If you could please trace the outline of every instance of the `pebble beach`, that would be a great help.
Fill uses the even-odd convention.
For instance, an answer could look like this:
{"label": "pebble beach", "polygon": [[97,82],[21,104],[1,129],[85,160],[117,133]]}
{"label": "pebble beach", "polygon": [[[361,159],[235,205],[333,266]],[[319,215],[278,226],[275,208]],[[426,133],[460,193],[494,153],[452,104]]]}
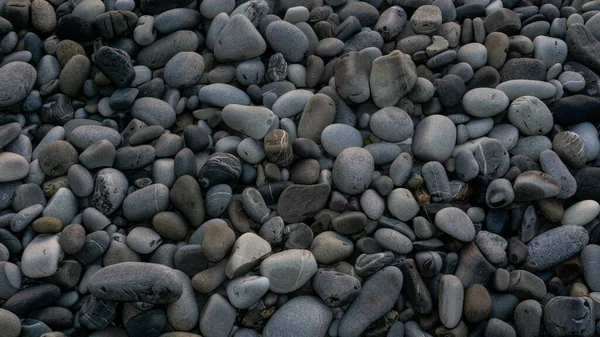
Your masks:
{"label": "pebble beach", "polygon": [[600,329],[600,0],[0,0],[0,337],[597,337]]}

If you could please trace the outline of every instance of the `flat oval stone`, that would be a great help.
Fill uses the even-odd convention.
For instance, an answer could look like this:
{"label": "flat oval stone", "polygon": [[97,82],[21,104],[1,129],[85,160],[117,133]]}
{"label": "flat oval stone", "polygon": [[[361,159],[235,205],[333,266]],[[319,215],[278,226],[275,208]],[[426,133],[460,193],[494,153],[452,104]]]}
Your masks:
{"label": "flat oval stone", "polygon": [[[123,214],[125,218],[131,221],[144,221],[151,220],[154,216],[160,212],[167,210],[169,204],[169,188],[162,184],[153,184],[151,185],[140,189],[128,195],[123,202]],[[153,208],[144,207],[144,205],[153,205]]]}
{"label": "flat oval stone", "polygon": [[565,225],[547,231],[537,236],[531,240],[528,246],[528,255],[525,263],[527,267],[534,271],[540,271],[561,263],[567,260],[581,251],[588,242],[589,238],[588,234],[584,227],[572,225]]}
{"label": "flat oval stone", "polygon": [[425,118],[419,122],[415,128],[412,145],[412,150],[415,156],[424,161],[432,161],[445,162],[452,154],[456,140],[456,128],[450,119],[441,115],[433,115]]}
{"label": "flat oval stone", "polygon": [[26,159],[19,155],[14,153],[8,152],[2,152],[0,155],[0,183],[5,183],[20,180],[24,178],[28,175],[29,171],[29,165]]}
{"label": "flat oval stone", "polygon": [[522,96],[512,102],[508,110],[508,115],[509,121],[519,129],[524,135],[543,135],[548,133],[552,129],[553,123],[553,118],[551,113],[547,106],[539,98],[532,96]]}
{"label": "flat oval stone", "polygon": [[126,196],[129,184],[127,179],[120,171],[110,168],[100,170],[96,175],[94,191],[91,198],[91,205],[105,215],[111,214],[119,208]]}
{"label": "flat oval stone", "polygon": [[8,63],[0,68],[0,108],[5,108],[20,102],[25,99],[32,89],[37,79],[37,72],[35,68],[29,64],[21,61],[17,61]]}
{"label": "flat oval stone", "polygon": [[325,208],[331,189],[328,184],[316,184],[314,185],[293,185],[286,187],[279,197],[277,204],[277,213],[288,223],[294,223],[303,221],[307,218],[312,217],[320,211]]}
{"label": "flat oval stone", "polygon": [[235,242],[229,259],[226,265],[225,272],[229,278],[239,277],[244,275],[249,271],[255,268],[261,261],[266,256],[271,253],[271,247],[269,243],[259,236],[253,233],[244,233]]}
{"label": "flat oval stone", "polygon": [[333,181],[335,185],[341,192],[354,195],[364,192],[369,186],[372,180],[372,176],[374,169],[374,161],[372,155],[365,149],[357,147],[353,147],[343,150],[335,160],[332,171]]}
{"label": "flat oval stone", "polygon": [[439,307],[440,319],[442,323],[446,328],[451,329],[455,328],[460,322],[463,310],[464,289],[460,279],[453,275],[443,275],[439,282],[438,307]]}
{"label": "flat oval stone", "polygon": [[101,140],[108,140],[114,147],[118,147],[121,142],[121,136],[117,130],[109,127],[97,125],[82,125],[74,128],[70,135],[70,141],[75,147],[82,150],[86,149],[94,143]]}
{"label": "flat oval stone", "polygon": [[265,277],[253,276],[247,276],[239,278],[233,280],[228,283],[227,288],[228,299],[232,304],[235,307],[239,309],[246,309],[252,306],[266,294],[269,289],[269,279]]}
{"label": "flat oval stone", "polygon": [[254,139],[262,139],[270,129],[276,119],[274,113],[265,107],[230,104],[225,106],[221,113],[223,121],[226,125],[234,130],[244,133]]}
{"label": "flat oval stone", "polygon": [[367,327],[378,319],[384,316],[387,312],[393,308],[402,288],[404,279],[402,272],[396,267],[392,266],[388,266],[379,271],[369,278],[364,284],[358,297],[350,306],[342,318],[338,330],[339,336],[350,337],[359,337]]}
{"label": "flat oval stone", "polygon": [[179,30],[157,40],[153,43],[141,50],[137,57],[138,64],[147,66],[152,69],[164,67],[171,58],[180,52],[189,52],[194,51],[197,49],[199,42],[197,35],[193,31],[187,30]]}
{"label": "flat oval stone", "polygon": [[51,276],[58,270],[59,264],[63,257],[64,253],[59,244],[59,237],[56,235],[43,234],[37,236],[33,241],[26,246],[21,259],[21,270],[25,276],[32,278],[41,278]]}
{"label": "flat oval stone", "polygon": [[370,118],[369,126],[374,135],[385,141],[394,142],[401,142],[412,136],[413,132],[413,122],[409,115],[402,109],[395,107],[388,107],[377,111]]}
{"label": "flat oval stone", "polygon": [[594,302],[591,298],[583,297],[576,297],[556,296],[548,301],[544,307],[544,313],[543,320],[546,333],[550,336],[567,336],[571,335],[586,336],[592,336],[595,330],[594,319]]}
{"label": "flat oval stone", "polygon": [[578,225],[583,226],[587,224],[596,218],[600,212],[600,204],[593,200],[585,200],[574,204],[565,210],[564,216],[561,220],[561,225]]}
{"label": "flat oval stone", "polygon": [[541,81],[525,80],[510,80],[499,84],[496,89],[501,91],[512,101],[522,96],[533,96],[543,100],[544,99],[548,99],[554,97],[556,93],[556,87],[550,83]]}
{"label": "flat oval stone", "polygon": [[262,336],[267,337],[297,337],[324,336],[327,332],[333,316],[331,310],[322,301],[315,297],[309,296],[298,296],[287,302],[277,310],[267,323],[262,332]]}
{"label": "flat oval stone", "polygon": [[131,112],[132,116],[139,119],[149,125],[160,125],[165,128],[169,128],[175,123],[176,115],[174,109],[166,102],[156,98],[150,97],[144,97],[136,100],[131,108]]}
{"label": "flat oval stone", "polygon": [[438,228],[445,233],[463,242],[471,242],[475,237],[475,227],[467,214],[460,209],[455,207],[447,207],[438,212],[435,217],[435,223]]}
{"label": "flat oval stone", "polygon": [[412,219],[420,210],[420,206],[414,198],[412,194],[409,190],[402,188],[397,188],[392,191],[388,197],[387,202],[389,211],[398,219],[402,221],[407,221]]}
{"label": "flat oval stone", "polygon": [[561,187],[558,181],[550,175],[539,171],[532,171],[534,170],[520,174],[514,182],[513,188],[515,195],[515,201],[534,201],[556,196],[561,192]]}
{"label": "flat oval stone", "polygon": [[462,101],[462,105],[466,112],[473,116],[482,118],[487,117],[493,117],[506,109],[509,105],[509,97],[500,90],[489,88],[477,88],[468,91],[464,96]]}
{"label": "flat oval stone", "polygon": [[290,249],[270,256],[263,261],[260,266],[260,271],[261,275],[267,277],[270,283],[269,289],[273,292],[283,294],[292,292],[302,287],[317,271],[317,263],[311,252],[307,250],[294,249]]}
{"label": "flat oval stone", "polygon": [[134,302],[138,301],[157,304],[165,304],[172,303],[179,299],[183,292],[183,287],[178,276],[173,269],[165,266],[151,263],[133,262],[124,262],[105,267],[99,270],[90,277],[88,291],[97,298],[116,301]]}
{"label": "flat oval stone", "polygon": [[325,127],[320,136],[320,141],[325,151],[336,157],[345,149],[351,147],[361,147],[363,143],[363,138],[359,131],[355,128],[349,125],[336,123]]}

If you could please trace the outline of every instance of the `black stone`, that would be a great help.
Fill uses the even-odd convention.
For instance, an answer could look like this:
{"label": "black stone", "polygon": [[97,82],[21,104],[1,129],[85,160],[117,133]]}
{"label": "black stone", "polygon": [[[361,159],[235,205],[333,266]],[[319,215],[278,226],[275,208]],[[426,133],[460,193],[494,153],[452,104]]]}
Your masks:
{"label": "black stone", "polygon": [[516,58],[507,61],[504,65],[500,72],[500,78],[501,82],[512,80],[520,79],[541,81],[545,81],[546,75],[546,69],[545,65],[541,60],[530,58]]}
{"label": "black stone", "polygon": [[132,64],[130,56],[124,51],[114,48],[103,46],[95,53],[95,63],[102,73],[108,77],[113,83],[119,87],[127,87],[132,83],[135,77],[135,71]]}
{"label": "black stone", "polygon": [[600,121],[600,100],[596,98],[583,95],[572,95],[574,96],[564,97],[556,101],[549,105],[549,108],[553,115],[555,124],[566,125],[571,125],[586,122],[596,123]]}
{"label": "black stone", "polygon": [[491,88],[495,88],[500,82],[500,75],[496,69],[490,66],[484,66],[476,71],[473,76],[471,80],[467,83],[466,87],[466,91],[476,88],[486,87]]}
{"label": "black stone", "polygon": [[278,203],[279,197],[287,187],[288,187],[294,184],[289,181],[280,181],[278,182],[274,182],[265,184],[258,187],[258,190],[267,205],[274,205]]}
{"label": "black stone", "polygon": [[192,0],[171,0],[167,1],[161,0],[140,0],[140,9],[142,13],[149,14],[158,14],[171,9],[185,7],[194,1]]}
{"label": "black stone", "polygon": [[232,185],[236,184],[240,176],[242,167],[239,157],[226,153],[214,153],[209,158],[200,171],[198,175],[198,179],[200,186],[206,189],[219,184],[225,184]]}
{"label": "black stone", "polygon": [[485,6],[481,4],[477,4],[468,4],[460,6],[456,8],[456,17],[455,21],[462,22],[466,19],[472,19],[485,16]]}
{"label": "black stone", "polygon": [[191,149],[194,153],[201,152],[208,148],[210,141],[209,137],[203,129],[196,125],[190,125],[185,128],[183,135],[185,147]]}
{"label": "black stone", "polygon": [[11,297],[3,304],[2,308],[12,312],[18,316],[22,316],[31,312],[32,310],[39,309],[51,306],[60,297],[61,292],[58,286],[50,284],[41,284],[39,285],[34,285],[23,289]]}
{"label": "black stone", "polygon": [[40,117],[43,122],[48,124],[57,125],[63,125],[74,117],[74,110],[71,99],[67,96],[63,94],[59,93],[52,96],[47,99],[44,103],[41,109],[40,113]]}
{"label": "black stone", "polygon": [[455,106],[460,103],[461,99],[465,92],[465,85],[462,79],[455,75],[449,74],[440,79],[434,81],[434,83],[437,87],[437,94],[440,101],[443,105],[447,107],[451,107]]}
{"label": "black stone", "polygon": [[570,56],[574,58],[576,61],[581,63],[588,67],[595,72],[600,72],[600,58],[597,56],[600,55],[600,43],[589,30],[587,27],[580,23],[576,23],[569,26],[566,33],[565,40],[567,44]]}
{"label": "black stone", "polygon": [[113,10],[101,14],[95,17],[92,24],[95,33],[102,38],[110,39],[122,35],[132,28],[134,28],[139,18],[133,12]]}
{"label": "black stone", "polygon": [[167,322],[167,318],[165,312],[161,310],[151,310],[142,313],[128,320],[126,326],[127,335],[131,337],[158,337],[162,332]]}
{"label": "black stone", "polygon": [[116,315],[117,303],[113,301],[100,299],[90,295],[79,310],[79,323],[83,326],[91,330],[101,330],[108,326],[114,319]]}
{"label": "black stone", "polygon": [[94,35],[92,27],[89,23],[82,18],[71,14],[67,14],[58,21],[55,33],[59,38],[64,39],[68,39],[76,41],[89,41],[94,39]]}

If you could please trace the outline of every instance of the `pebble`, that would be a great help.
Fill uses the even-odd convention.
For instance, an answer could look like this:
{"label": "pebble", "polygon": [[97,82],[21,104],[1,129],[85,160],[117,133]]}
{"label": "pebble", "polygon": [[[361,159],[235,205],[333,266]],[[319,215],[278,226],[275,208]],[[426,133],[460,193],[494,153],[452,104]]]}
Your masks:
{"label": "pebble", "polygon": [[372,155],[365,149],[357,147],[351,147],[342,151],[337,157],[334,163],[332,171],[334,185],[342,192],[355,195],[364,192],[370,185],[374,168],[374,161]]}
{"label": "pebble", "polygon": [[522,96],[511,102],[508,111],[508,117],[510,122],[519,129],[520,132],[526,135],[543,135],[548,133],[552,129],[553,123],[553,118],[551,112],[541,100],[532,96]]}
{"label": "pebble", "polygon": [[412,150],[415,156],[422,160],[443,162],[450,157],[454,148],[456,137],[456,128],[450,119],[444,116],[438,115],[433,115],[425,118],[416,126],[413,137],[412,146]]}
{"label": "pebble", "polygon": [[[588,242],[589,238],[587,231],[582,226],[566,225],[545,232],[535,237],[528,245],[528,254],[526,263],[532,270],[537,271],[542,270],[565,261],[582,250]],[[569,246],[559,245],[556,242],[570,242]]]}
{"label": "pebble", "polygon": [[262,336],[267,337],[285,337],[300,336],[304,337],[325,335],[333,318],[332,311],[317,298],[312,296],[298,296],[285,303],[271,318],[263,330]]}
{"label": "pebble", "polygon": [[280,294],[284,294],[292,292],[303,286],[317,272],[317,264],[315,259],[311,252],[307,250],[293,249],[274,254],[266,258],[260,265],[260,273],[270,281],[269,290]]}
{"label": "pebble", "polygon": [[592,336],[595,330],[593,309],[594,305],[591,299],[584,297],[572,297],[558,296],[549,300],[544,307],[544,313],[543,320],[546,333],[551,336],[575,335],[586,336]]}

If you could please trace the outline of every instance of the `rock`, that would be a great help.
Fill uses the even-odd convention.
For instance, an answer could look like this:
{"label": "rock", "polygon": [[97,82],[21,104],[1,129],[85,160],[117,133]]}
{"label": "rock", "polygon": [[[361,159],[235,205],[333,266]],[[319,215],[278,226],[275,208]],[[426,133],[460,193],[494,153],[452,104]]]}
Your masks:
{"label": "rock", "polygon": [[409,115],[402,109],[395,107],[388,107],[377,111],[372,115],[369,124],[369,126],[374,135],[383,140],[391,142],[402,142],[413,135],[413,122]]}
{"label": "rock", "polygon": [[94,17],[92,25],[96,34],[106,39],[112,39],[122,35],[131,29],[135,27],[138,21],[138,17],[135,13],[128,11],[112,10],[100,14]]}
{"label": "rock", "polygon": [[581,63],[593,70],[597,72],[600,71],[600,61],[595,57],[600,51],[600,44],[588,28],[581,23],[576,23],[569,26],[565,38],[569,53],[576,61]]}
{"label": "rock", "polygon": [[25,276],[32,278],[41,278],[50,276],[56,272],[59,267],[59,263],[62,259],[64,254],[59,244],[59,237],[55,235],[38,235],[33,241],[26,246],[21,261],[21,270]]}
{"label": "rock", "polygon": [[356,277],[332,270],[320,268],[312,279],[312,284],[313,288],[319,297],[330,307],[338,307],[346,305],[353,301],[359,294],[361,289],[360,281]]}
{"label": "rock", "polygon": [[199,322],[200,332],[205,336],[225,337],[229,336],[231,330],[235,322],[236,314],[235,310],[224,297],[218,294],[214,294],[208,299],[201,312],[199,318]]}
{"label": "rock", "polygon": [[473,116],[482,118],[487,117],[493,117],[506,109],[509,105],[509,99],[506,94],[499,90],[490,88],[477,88],[469,91],[465,94],[462,101],[462,105],[466,112]]}
{"label": "rock", "polygon": [[403,275],[397,267],[390,266],[384,268],[376,273],[367,280],[362,288],[358,298],[352,303],[340,322],[338,329],[338,333],[340,337],[360,336],[367,327],[378,319],[384,316],[388,311],[392,309],[402,288],[404,279]]}
{"label": "rock", "polygon": [[229,104],[222,110],[221,115],[225,124],[236,131],[242,132],[251,137],[258,140],[264,138],[266,134],[274,123],[276,118],[272,111],[263,107],[253,107],[235,104]]}
{"label": "rock", "polygon": [[159,39],[142,49],[137,56],[137,63],[140,65],[144,65],[152,69],[164,67],[171,58],[180,52],[191,52],[197,49],[199,42],[197,35],[193,31],[187,30],[180,30]]}
{"label": "rock", "polygon": [[28,175],[29,171],[29,165],[26,159],[19,155],[14,153],[8,152],[2,152],[0,155],[0,183],[6,183],[20,180],[24,178]]}
{"label": "rock", "polygon": [[296,337],[321,336],[326,334],[333,317],[332,311],[316,297],[306,296],[298,296],[287,302],[277,310],[267,323],[262,332],[262,336],[267,337]]}
{"label": "rock", "polygon": [[441,115],[434,115],[427,117],[420,121],[415,128],[412,145],[412,150],[415,156],[422,160],[444,162],[451,156],[456,140],[456,128],[450,119]]}
{"label": "rock", "polygon": [[489,317],[492,311],[492,306],[490,294],[486,288],[480,284],[475,283],[466,290],[464,305],[464,316],[467,321],[473,323],[477,323],[482,321]]}
{"label": "rock", "polygon": [[538,271],[543,270],[555,265],[562,263],[581,251],[585,246],[589,239],[587,231],[582,226],[564,225],[547,231],[537,236],[531,240],[528,246],[528,255],[525,263],[527,267],[534,271]]}
{"label": "rock", "polygon": [[414,198],[409,190],[402,188],[397,188],[392,191],[388,197],[387,202],[389,211],[397,218],[402,221],[407,221],[413,218],[420,210],[420,206]]}
{"label": "rock", "polygon": [[317,271],[317,264],[311,252],[307,250],[291,249],[278,253],[274,254],[266,258],[260,265],[260,271],[261,275],[267,277],[270,283],[269,289],[274,292],[282,294],[293,292],[303,286]]}
{"label": "rock", "polygon": [[11,106],[24,100],[33,88],[37,78],[37,73],[34,67],[24,62],[16,61],[5,65],[0,68],[0,92],[4,93],[0,99],[0,108],[3,108]]}
{"label": "rock", "polygon": [[513,188],[515,195],[515,201],[534,201],[556,196],[560,193],[561,189],[558,181],[550,175],[539,171],[532,171],[534,170],[520,174],[514,182]]}
{"label": "rock", "polygon": [[234,62],[248,60],[262,55],[265,51],[267,46],[265,41],[249,19],[243,15],[233,15],[218,35],[214,50],[215,57],[222,62]]}
{"label": "rock", "polygon": [[227,153],[221,153],[217,152],[212,154],[201,168],[198,174],[198,181],[201,187],[205,188],[209,188],[219,184],[223,184],[234,185],[238,180],[241,173],[241,162],[237,157]]}
{"label": "rock", "polygon": [[438,228],[445,233],[463,242],[471,242],[475,237],[475,228],[466,213],[458,208],[453,207],[449,207],[443,209],[436,214],[435,223]]}
{"label": "rock", "polygon": [[127,53],[119,49],[104,46],[97,51],[95,55],[95,63],[102,73],[110,79],[113,83],[119,87],[127,87],[132,83],[135,77],[135,72],[129,56]]}
{"label": "rock", "polygon": [[[288,62],[293,62],[291,63],[299,62],[305,55],[308,49],[308,39],[300,29],[292,24],[283,20],[279,20],[268,25],[266,31],[266,39],[272,49],[276,52],[280,52]],[[294,43],[289,43],[290,41],[294,41]]]}
{"label": "rock", "polygon": [[453,275],[443,275],[439,282],[438,306],[439,310],[440,320],[445,327],[449,329],[453,329],[460,323],[462,315],[464,292],[463,285],[457,277]]}
{"label": "rock", "polygon": [[225,271],[229,278],[239,277],[244,275],[258,265],[264,257],[271,253],[271,247],[268,242],[257,235],[252,233],[243,233],[236,241],[233,247],[231,255],[227,263]]}
{"label": "rock", "polygon": [[520,132],[526,135],[543,135],[548,133],[552,129],[553,123],[553,118],[551,112],[541,100],[532,96],[522,96],[513,101],[510,105],[508,111],[508,117],[510,122],[518,128]]}
{"label": "rock", "polygon": [[287,187],[281,194],[277,203],[277,213],[288,223],[293,223],[303,221],[307,218],[312,217],[325,207],[331,190],[330,186],[326,184],[316,184],[314,185],[292,185]]}
{"label": "rock", "polygon": [[227,288],[228,299],[232,304],[235,307],[239,309],[245,309],[249,308],[256,303],[259,299],[263,297],[269,289],[270,284],[268,278],[256,276],[247,276],[245,277],[237,278],[228,283]]}
{"label": "rock", "polygon": [[374,168],[374,163],[372,155],[363,148],[352,147],[343,150],[335,160],[332,171],[333,182],[338,189],[344,193],[355,195],[364,192],[370,185]]}
{"label": "rock", "polygon": [[362,103],[368,100],[370,96],[369,79],[371,68],[371,64],[366,56],[355,51],[351,51],[337,59],[334,65],[335,84],[338,95],[343,99],[350,102],[358,104]]}
{"label": "rock", "polygon": [[566,209],[563,217],[561,220],[561,225],[577,225],[584,226],[595,219],[600,211],[600,205],[596,201],[592,200],[585,200],[574,204],[567,209]]}
{"label": "rock", "polygon": [[91,276],[88,288],[91,294],[101,299],[130,302],[139,301],[150,303],[163,304],[173,303],[180,298],[183,292],[183,286],[176,272],[171,268],[161,265],[149,263],[135,262],[124,262],[102,268]]}
{"label": "rock", "polygon": [[204,71],[205,65],[202,56],[194,52],[180,52],[170,59],[165,66],[164,71],[164,79],[166,84],[173,88],[188,87],[192,86],[199,81]]}
{"label": "rock", "polygon": [[510,163],[509,154],[499,141],[494,139],[483,139],[478,145],[475,151],[475,158],[479,166],[479,172],[489,179],[496,179],[504,176],[508,171],[510,167]]}
{"label": "rock", "polygon": [[9,311],[4,309],[0,309],[0,329],[2,330],[6,337],[15,337],[19,336],[21,329],[21,323],[18,316],[13,313]]}
{"label": "rock", "polygon": [[593,302],[590,298],[582,297],[570,297],[558,296],[549,300],[544,307],[544,325],[546,332],[549,336],[566,336],[570,335],[587,336],[592,336],[595,330],[594,319],[594,306]]}
{"label": "rock", "polygon": [[293,149],[289,134],[284,130],[280,129],[276,129],[268,132],[263,139],[265,155],[269,161],[280,167],[285,167],[291,164],[293,160]]}
{"label": "rock", "polygon": [[410,26],[416,33],[421,34],[427,34],[435,32],[442,24],[442,15],[441,11],[437,6],[429,5],[425,5],[417,8],[415,12],[411,17],[410,22]]}
{"label": "rock", "polygon": [[414,63],[409,56],[395,49],[388,55],[378,57],[373,61],[369,78],[370,89],[373,102],[379,107],[390,107],[394,105],[414,88],[417,81],[417,71]]}
{"label": "rock", "polygon": [[[131,221],[144,221],[151,220],[154,216],[160,212],[167,210],[169,203],[169,190],[164,184],[153,184],[138,190],[128,195],[123,202],[123,214],[125,218]],[[142,205],[154,205],[154,207],[150,208],[143,207]]]}
{"label": "rock", "polygon": [[362,147],[363,143],[363,138],[359,131],[350,125],[334,123],[325,127],[320,135],[320,142],[326,152],[336,157],[345,149],[352,147]]}
{"label": "rock", "polygon": [[582,168],[585,164],[587,160],[584,149],[584,145],[578,134],[569,131],[558,132],[554,138],[552,144],[553,151],[569,166],[575,168]]}
{"label": "rock", "polygon": [[165,128],[169,128],[175,123],[176,115],[174,109],[166,102],[156,98],[150,97],[143,97],[136,100],[131,108],[131,112],[132,116],[144,122],[149,125],[159,125]]}

